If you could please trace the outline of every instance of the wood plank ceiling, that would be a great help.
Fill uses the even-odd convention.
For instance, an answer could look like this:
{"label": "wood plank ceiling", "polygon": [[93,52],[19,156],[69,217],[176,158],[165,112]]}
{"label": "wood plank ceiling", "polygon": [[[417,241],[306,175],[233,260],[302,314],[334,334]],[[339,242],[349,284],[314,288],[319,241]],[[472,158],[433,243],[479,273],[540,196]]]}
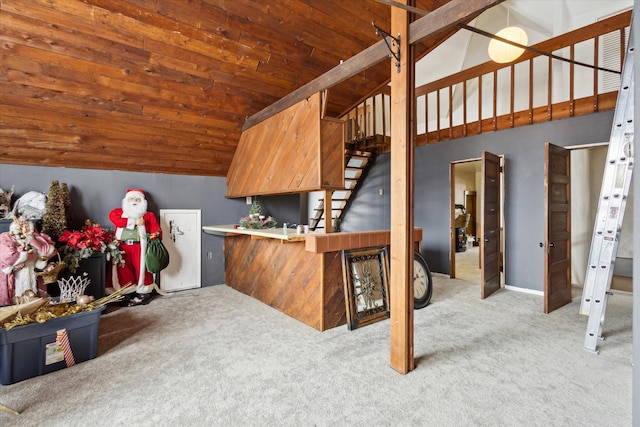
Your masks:
{"label": "wood plank ceiling", "polygon": [[[390,29],[390,7],[374,0],[125,0],[0,0],[0,163],[213,176],[225,176],[246,119],[380,40],[371,24],[373,19],[381,28]],[[390,79],[390,63],[385,61],[330,89],[327,115],[337,116]],[[418,0],[416,6],[431,11],[449,0]],[[441,34],[419,45],[419,54],[438,44],[447,34]]]}

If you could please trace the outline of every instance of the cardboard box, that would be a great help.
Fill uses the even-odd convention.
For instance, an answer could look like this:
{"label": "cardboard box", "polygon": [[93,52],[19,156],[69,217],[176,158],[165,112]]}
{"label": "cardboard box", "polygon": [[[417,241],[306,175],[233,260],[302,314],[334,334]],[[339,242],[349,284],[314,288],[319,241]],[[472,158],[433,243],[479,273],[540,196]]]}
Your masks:
{"label": "cardboard box", "polygon": [[62,369],[67,367],[65,360],[59,358],[60,350],[56,351],[55,347],[57,332],[62,329],[66,330],[75,363],[79,363],[96,357],[97,349],[99,321],[104,307],[102,308],[49,320],[43,323],[34,323],[15,327],[8,330],[0,329],[0,383],[6,386],[33,377]]}

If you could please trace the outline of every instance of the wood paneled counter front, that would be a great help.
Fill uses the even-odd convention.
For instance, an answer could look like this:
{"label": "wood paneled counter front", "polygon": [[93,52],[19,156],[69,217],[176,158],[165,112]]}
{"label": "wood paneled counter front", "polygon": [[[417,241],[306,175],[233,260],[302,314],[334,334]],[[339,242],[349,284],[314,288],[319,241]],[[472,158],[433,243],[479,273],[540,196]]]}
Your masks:
{"label": "wood paneled counter front", "polygon": [[[341,256],[341,250],[390,245],[390,234],[389,230],[356,232],[296,234],[295,230],[287,230],[286,235],[282,228],[262,230],[235,229],[233,225],[202,226],[204,233],[224,236],[225,281],[228,286],[254,298],[320,331],[326,330],[346,323],[346,316]],[[419,249],[423,230],[417,227],[414,231],[414,243]]]}

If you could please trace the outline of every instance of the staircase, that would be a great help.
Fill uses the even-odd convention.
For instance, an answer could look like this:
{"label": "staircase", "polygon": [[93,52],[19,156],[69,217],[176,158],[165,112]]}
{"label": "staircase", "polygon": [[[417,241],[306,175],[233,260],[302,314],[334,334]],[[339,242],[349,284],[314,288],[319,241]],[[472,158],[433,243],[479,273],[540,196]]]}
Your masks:
{"label": "staircase", "polygon": [[[336,220],[340,220],[344,209],[352,195],[357,189],[359,185],[361,176],[373,159],[373,153],[367,151],[353,150],[346,150],[346,165],[344,174],[345,190],[338,190],[331,192],[332,219]],[[310,219],[309,228],[312,230],[325,229],[326,223],[324,216],[325,201],[322,197],[318,202],[318,206],[314,210],[313,216]]]}

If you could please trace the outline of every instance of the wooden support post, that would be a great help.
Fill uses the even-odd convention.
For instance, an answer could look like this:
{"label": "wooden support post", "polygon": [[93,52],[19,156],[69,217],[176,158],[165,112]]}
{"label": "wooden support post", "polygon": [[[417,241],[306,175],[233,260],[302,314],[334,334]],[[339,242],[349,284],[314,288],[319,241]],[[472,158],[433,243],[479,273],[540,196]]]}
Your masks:
{"label": "wooden support post", "polygon": [[333,232],[332,201],[332,191],[328,190],[324,190],[324,207],[325,229],[325,233],[329,233]]}
{"label": "wooden support post", "polygon": [[[414,60],[413,49],[409,42],[409,32],[410,16],[408,11],[394,6],[391,10],[391,35],[400,38],[400,71],[396,67],[395,60],[391,60],[391,109],[393,113],[391,117],[391,196],[390,283],[391,339],[390,360],[391,367],[404,375],[414,369],[413,340],[413,183],[414,118]],[[414,0],[400,0],[401,3],[413,6]]]}

